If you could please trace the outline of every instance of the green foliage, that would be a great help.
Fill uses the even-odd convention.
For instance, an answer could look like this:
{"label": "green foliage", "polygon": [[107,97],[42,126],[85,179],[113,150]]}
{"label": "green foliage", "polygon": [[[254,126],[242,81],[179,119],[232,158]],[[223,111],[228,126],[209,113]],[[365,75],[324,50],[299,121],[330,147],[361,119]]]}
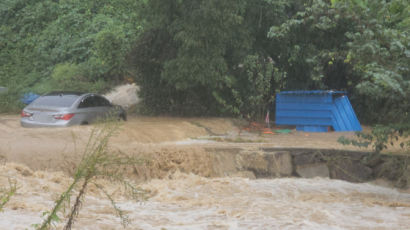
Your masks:
{"label": "green foliage", "polygon": [[[108,147],[109,140],[115,134],[119,127],[118,121],[109,120],[102,123],[93,130],[90,136],[82,157],[81,161],[77,166],[73,176],[73,181],[67,189],[60,196],[56,201],[54,206],[50,212],[43,213],[44,219],[42,223],[34,225],[37,229],[42,230],[49,229],[62,220],[59,214],[64,214],[66,209],[70,209],[64,229],[70,229],[78,215],[85,196],[87,187],[91,184],[95,185],[99,189],[103,192],[112,204],[116,213],[121,219],[123,226],[127,225],[129,221],[123,211],[118,207],[113,199],[103,186],[98,183],[97,179],[107,179],[114,183],[121,185],[130,197],[137,200],[145,198],[146,192],[134,186],[131,182],[126,179],[124,174],[127,166],[135,166],[141,164],[143,160],[128,156],[120,152],[111,152]],[[70,203],[73,195],[75,199],[74,204]],[[74,196],[75,191],[79,192]]]}
{"label": "green foliage", "polygon": [[2,187],[0,187],[0,211],[2,211],[3,207],[7,204],[12,196],[16,193],[17,189],[17,185],[16,181],[13,180],[9,178],[8,180],[9,184],[8,188]]}
{"label": "green foliage", "polygon": [[247,118],[262,118],[269,106],[269,104],[273,102],[274,96],[272,93],[274,90],[272,86],[275,82],[275,67],[272,59],[263,59],[256,55],[250,55],[246,57],[241,66],[236,72],[237,78],[233,79],[233,83],[227,86],[231,88],[235,101],[235,110],[243,116]]}
{"label": "green foliage", "polygon": [[82,77],[81,76],[81,71],[78,65],[67,63],[63,63],[65,64],[60,64],[55,67],[51,76],[53,80],[60,84],[64,83],[65,82],[76,81],[80,81]]}
{"label": "green foliage", "polygon": [[[274,93],[283,90],[335,89],[348,91],[360,118],[369,122],[381,122],[392,120],[405,121],[409,116],[409,53],[408,28],[404,29],[403,25],[407,20],[409,15],[402,7],[407,8],[406,1],[401,0],[389,1],[364,1],[360,0],[332,1],[313,0],[301,4],[297,1],[200,1],[169,1],[165,4],[154,0],[147,2],[141,14],[146,29],[132,52],[133,60],[139,73],[137,81],[141,86],[141,96],[146,106],[156,113],[191,114],[227,113],[252,118],[260,117],[261,113],[273,99]],[[386,116],[381,117],[376,113],[382,113]]]}
{"label": "green foliage", "polygon": [[20,112],[20,111],[23,106],[23,105],[19,100],[21,95],[20,94],[20,90],[19,92],[18,87],[11,87],[11,88],[6,91],[8,92],[0,93],[0,113],[11,113]]}
{"label": "green foliage", "polygon": [[386,125],[375,125],[370,133],[358,132],[356,134],[356,138],[347,138],[343,136],[338,139],[338,142],[345,145],[351,145],[361,147],[367,147],[371,144],[374,154],[367,159],[368,162],[376,162],[380,161],[382,151],[387,152],[394,146],[397,145],[401,148],[401,158],[390,158],[383,163],[379,169],[378,175],[383,176],[395,181],[395,186],[403,188],[408,187],[410,180],[410,167],[409,163],[410,157],[410,123],[401,123]]}
{"label": "green foliage", "polygon": [[13,93],[9,97],[0,96],[0,104],[5,105],[3,110],[9,110],[23,92],[33,91],[39,93],[58,89],[103,91],[112,83],[118,82],[125,78],[134,78],[141,88],[140,94],[147,113],[185,115],[232,115],[255,119],[261,116],[273,100],[274,93],[286,90],[334,89],[347,91],[360,120],[366,123],[387,123],[391,121],[404,122],[410,118],[410,0],[373,1],[365,0],[313,0],[305,1],[289,0],[225,0],[172,0],[168,1],[152,0],[108,0],[96,1],[64,0],[60,1],[46,0],[2,0],[0,10],[0,85],[8,87]]}
{"label": "green foliage", "polygon": [[346,39],[344,35],[353,25],[353,21],[346,14],[346,9],[342,7],[336,10],[331,8],[328,4],[320,0],[314,1],[285,22],[279,26],[275,26],[271,27],[268,35],[279,48],[277,54],[274,58],[278,63],[278,67],[286,78],[284,86],[284,89],[299,90],[322,89],[345,89],[349,88],[347,82],[351,81],[350,78],[354,78],[343,60],[346,53],[344,46]]}
{"label": "green foliage", "polygon": [[[177,114],[203,115],[210,114],[248,114],[252,116],[257,113],[260,107],[269,104],[271,92],[266,91],[271,88],[270,80],[273,75],[273,69],[270,62],[267,50],[273,48],[269,45],[266,33],[270,25],[283,15],[281,11],[286,5],[281,1],[266,2],[261,0],[247,1],[219,1],[215,0],[207,1],[203,0],[187,1],[161,1],[153,0],[148,1],[141,14],[146,21],[145,30],[133,52],[133,56],[139,73],[137,81],[141,86],[141,95],[146,106],[150,108],[155,112],[165,112]],[[251,96],[249,105],[248,96]],[[255,60],[251,61],[253,55]]]}
{"label": "green foliage", "polygon": [[349,139],[344,137],[339,138],[338,142],[347,145],[352,145],[360,147],[367,147],[371,144],[375,153],[379,153],[384,150],[388,150],[389,146],[399,145],[403,150],[406,153],[410,154],[410,141],[408,137],[410,137],[410,123],[406,123],[402,124],[380,125],[373,126],[371,133],[356,132],[357,140],[353,139]]}
{"label": "green foliage", "polygon": [[286,76],[285,89],[338,89],[347,90],[351,95],[352,102],[361,119],[367,122],[387,122],[393,120],[400,122],[410,119],[409,113],[410,109],[410,75],[409,68],[410,60],[409,56],[410,44],[408,29],[402,29],[401,25],[408,19],[409,15],[397,10],[396,5],[404,5],[404,1],[400,0],[387,2],[383,1],[332,1],[332,5],[320,0],[315,0],[280,26],[273,26],[268,35],[274,42],[282,45],[278,57],[278,67]]}
{"label": "green foliage", "polygon": [[114,76],[123,76],[125,68],[125,57],[129,48],[124,46],[123,44],[126,44],[126,39],[123,31],[115,30],[115,27],[113,30],[109,29],[99,32],[96,37],[95,44],[95,51],[97,55],[101,60],[103,65],[109,66],[108,72]]}
{"label": "green foliage", "polygon": [[[127,0],[106,0],[98,1],[64,0],[60,1],[46,0],[2,0],[0,10],[0,85],[18,92],[20,97],[23,92],[32,91],[39,93],[57,89],[74,90],[91,89],[100,91],[106,89],[104,82],[118,82],[129,74],[124,60],[128,49],[136,39],[141,28],[138,22],[136,12],[139,7],[139,1]],[[62,68],[69,65],[74,69],[67,76],[63,76]],[[74,71],[77,76],[81,76],[81,81],[64,81],[71,78]],[[18,83],[18,87],[13,89],[14,83]]]}
{"label": "green foliage", "polygon": [[91,81],[89,75],[84,75],[87,71],[83,69],[84,67],[83,65],[73,64],[67,63],[57,64],[51,75],[51,79],[47,82],[43,82],[40,86],[43,88],[38,88],[38,86],[35,88],[37,92],[48,92],[54,90],[76,90],[85,92],[89,91],[94,92],[98,92],[103,90],[107,88],[107,82],[102,79]]}
{"label": "green foliage", "polygon": [[361,20],[366,20],[366,24],[358,27],[356,33],[350,32],[345,35],[352,41],[347,43],[354,71],[360,75],[362,79],[356,86],[356,97],[361,97],[366,107],[366,111],[359,111],[360,113],[365,114],[372,111],[376,111],[380,114],[384,114],[383,118],[368,116],[361,116],[368,120],[379,122],[391,121],[404,122],[410,118],[410,79],[410,47],[409,30],[396,29],[403,20],[398,20],[390,21],[394,15],[391,11],[391,7],[404,1],[392,1],[388,3],[375,1],[377,2],[368,3],[369,11],[360,12]]}

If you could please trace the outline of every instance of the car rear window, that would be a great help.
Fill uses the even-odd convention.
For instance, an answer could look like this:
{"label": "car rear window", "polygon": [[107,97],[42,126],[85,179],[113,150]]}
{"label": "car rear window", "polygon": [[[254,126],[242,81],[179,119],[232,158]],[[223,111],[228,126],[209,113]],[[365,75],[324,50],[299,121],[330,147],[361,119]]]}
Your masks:
{"label": "car rear window", "polygon": [[31,105],[31,106],[40,107],[71,107],[73,103],[77,100],[79,96],[75,95],[50,95],[48,96],[42,96],[35,100]]}

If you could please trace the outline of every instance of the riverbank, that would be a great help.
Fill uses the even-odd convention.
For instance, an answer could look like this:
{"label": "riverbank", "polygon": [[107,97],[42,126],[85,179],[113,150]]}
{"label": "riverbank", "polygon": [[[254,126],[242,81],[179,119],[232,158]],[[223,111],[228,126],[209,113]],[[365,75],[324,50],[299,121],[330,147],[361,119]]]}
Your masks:
{"label": "riverbank", "polygon": [[[374,229],[406,229],[410,224],[410,190],[398,189],[394,186],[404,187],[399,172],[408,158],[399,154],[377,156],[351,146],[344,146],[336,142],[339,135],[350,135],[354,133],[319,133],[311,134],[293,131],[287,134],[270,134],[241,132],[231,119],[215,118],[165,118],[131,117],[111,139],[109,147],[110,151],[119,152],[144,160],[142,164],[134,167],[126,168],[126,178],[146,190],[146,200],[134,201],[122,187],[107,180],[99,180],[97,185],[102,186],[129,218],[132,223],[124,229],[273,229],[277,228],[300,229]],[[20,127],[16,116],[0,117],[0,183],[6,188],[10,180],[17,185],[17,190],[0,214],[0,229],[26,229],[42,220],[42,213],[49,211],[60,194],[65,191],[72,181],[73,170],[80,160],[89,136],[95,126],[80,126],[61,129],[24,129]],[[89,185],[81,211],[73,229],[122,229],[121,222],[106,195],[94,185]],[[56,228],[61,229],[65,221],[57,222]],[[65,213],[60,213],[60,217],[63,221]]]}

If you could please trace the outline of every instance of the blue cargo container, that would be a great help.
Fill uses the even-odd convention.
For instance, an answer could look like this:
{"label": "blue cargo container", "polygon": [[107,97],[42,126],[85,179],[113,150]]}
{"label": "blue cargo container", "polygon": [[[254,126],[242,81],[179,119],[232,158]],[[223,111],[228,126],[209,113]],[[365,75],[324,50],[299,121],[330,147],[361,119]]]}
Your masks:
{"label": "blue cargo container", "polygon": [[316,132],[327,132],[331,127],[336,131],[361,131],[362,129],[348,98],[345,91],[287,91],[276,94],[276,125],[296,125],[297,131]]}
{"label": "blue cargo container", "polygon": [[40,95],[30,92],[31,93],[28,93],[24,94],[22,98],[19,100],[23,103],[27,105],[29,104],[38,98]]}

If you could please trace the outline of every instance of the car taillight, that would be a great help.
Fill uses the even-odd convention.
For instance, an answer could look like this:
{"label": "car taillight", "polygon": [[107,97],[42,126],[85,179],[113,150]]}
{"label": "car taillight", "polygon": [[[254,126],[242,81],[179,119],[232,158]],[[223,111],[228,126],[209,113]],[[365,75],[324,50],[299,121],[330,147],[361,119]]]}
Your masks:
{"label": "car taillight", "polygon": [[76,114],[71,113],[69,114],[61,114],[53,115],[54,119],[61,120],[69,120]]}
{"label": "car taillight", "polygon": [[23,110],[22,110],[21,115],[21,117],[30,117],[34,114],[32,113],[27,112]]}

